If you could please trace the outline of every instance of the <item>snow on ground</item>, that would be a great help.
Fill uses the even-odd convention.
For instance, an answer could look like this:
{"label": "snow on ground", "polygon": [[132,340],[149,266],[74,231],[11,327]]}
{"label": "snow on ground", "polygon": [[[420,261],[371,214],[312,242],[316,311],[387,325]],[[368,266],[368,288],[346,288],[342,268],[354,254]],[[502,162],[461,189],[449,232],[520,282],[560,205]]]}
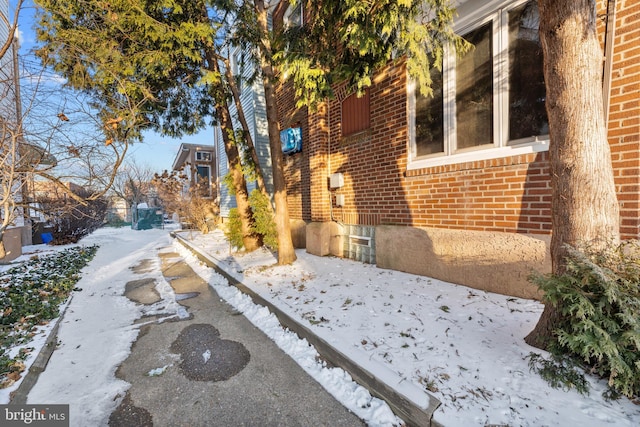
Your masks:
{"label": "snow on ground", "polygon": [[[276,266],[274,256],[265,249],[248,254],[232,254],[220,231],[206,235],[195,232],[185,232],[181,235],[225,265],[225,269],[244,284],[291,316],[303,322],[319,336],[418,404],[423,403],[426,390],[443,403],[433,418],[446,426],[497,425],[524,426],[634,426],[640,424],[640,407],[625,399],[610,402],[601,397],[607,383],[590,378],[591,394],[584,397],[576,392],[553,389],[529,369],[527,356],[532,352],[544,353],[526,344],[523,337],[532,330],[544,307],[535,301],[494,294],[425,277],[398,272],[339,258],[311,256],[301,249],[297,251],[298,260],[292,266]],[[190,262],[196,266],[195,257]]]}
{"label": "snow on ground", "polygon": [[[74,425],[83,426],[105,425],[109,415],[118,403],[114,398],[119,395],[123,396],[128,387],[127,383],[115,377],[115,369],[129,355],[131,343],[137,338],[139,325],[134,327],[133,322],[143,314],[142,310],[175,313],[178,306],[174,299],[165,307],[147,307],[138,306],[123,296],[125,283],[136,278],[129,267],[150,255],[157,246],[166,247],[172,243],[167,230],[150,230],[146,232],[134,232],[129,229],[117,229],[105,228],[98,230],[80,242],[84,245],[96,244],[100,246],[95,258],[83,269],[82,278],[76,285],[81,291],[74,292],[61,321],[58,333],[58,345],[47,366],[29,395],[27,403],[40,404],[70,404],[70,416]],[[170,296],[174,294],[169,284],[163,279],[159,266],[159,260],[154,256],[157,267],[149,276],[157,279],[159,293]],[[44,342],[44,334],[50,330],[55,320],[37,334],[38,340],[28,344],[36,349],[25,362],[30,365]],[[25,248],[25,259],[36,253],[44,254],[53,250],[61,250],[68,246],[54,247],[40,245]],[[21,380],[11,387],[0,391],[0,403],[8,403],[9,393],[17,388]]]}
{"label": "snow on ground", "polygon": [[[331,257],[316,257],[299,250],[297,262],[290,266],[274,266],[275,258],[266,250],[245,254],[232,254],[220,231],[205,235],[195,232],[183,232],[182,236],[224,264],[227,270],[251,289],[312,329],[315,333],[418,404],[425,403],[427,391],[442,402],[434,419],[448,427],[499,424],[514,426],[634,426],[640,424],[640,407],[625,399],[608,403],[600,396],[607,384],[591,379],[592,392],[589,396],[553,389],[529,370],[527,356],[537,350],[525,344],[523,338],[534,327],[543,308],[538,302],[489,293],[428,278],[378,268],[374,266]],[[135,231],[124,229],[100,229],[80,243],[87,245],[100,244],[96,257],[83,271],[83,277],[77,285],[83,291],[74,293],[60,326],[58,347],[29,397],[29,403],[70,403],[73,425],[103,425],[116,404],[113,398],[124,393],[129,384],[115,378],[115,369],[127,357],[138,330],[132,323],[148,311],[178,313],[179,309],[170,286],[161,275],[158,258],[150,254],[172,243],[167,230]],[[173,244],[194,268],[221,296],[237,307],[334,395],[371,425],[391,425],[396,421],[385,404],[374,399],[340,370],[322,368],[315,359],[315,351],[306,343],[274,324],[274,316],[252,303],[209,269],[205,268],[178,243]],[[138,278],[128,267],[152,257],[157,268],[144,277],[154,277],[165,302],[147,309],[133,303],[123,296],[125,283]],[[0,403],[7,403],[9,392],[13,389],[0,390]],[[31,345],[37,347],[48,331],[45,327]],[[30,252],[53,249],[40,245],[26,249]],[[364,402],[371,406],[357,412]]]}
{"label": "snow on ground", "polygon": [[[71,425],[81,427],[107,425],[108,418],[119,402],[118,397],[123,397],[129,385],[115,377],[116,368],[129,356],[131,345],[136,339],[140,325],[133,322],[144,314],[167,314],[181,317],[184,309],[177,304],[174,291],[162,275],[157,252],[167,247],[171,250],[171,239],[167,230],[133,231],[125,228],[117,229],[104,228],[82,240],[80,244],[100,246],[96,256],[83,271],[82,279],[75,285],[83,291],[74,292],[60,323],[58,334],[58,345],[46,368],[28,397],[28,404],[69,404]],[[265,308],[254,305],[248,296],[241,294],[227,284],[225,279],[211,270],[194,265],[201,269],[215,287],[224,294],[255,324],[274,340],[277,344],[346,406],[373,427],[398,425],[401,421],[391,411],[386,403],[371,396],[367,390],[357,384],[341,369],[327,369],[316,360],[317,352],[305,341],[280,326],[275,317]],[[156,288],[163,300],[149,307],[137,305],[124,296],[125,283],[141,278],[129,268],[144,260],[153,260],[153,270],[144,272],[145,278],[153,277],[157,284]],[[38,339],[28,344],[36,349],[26,361],[27,366],[31,366],[54,322],[37,332]],[[31,256],[66,248],[40,245],[25,249],[23,260]],[[21,379],[11,387],[0,391],[0,403],[7,403],[11,392],[19,386]],[[148,375],[159,375],[158,371]]]}

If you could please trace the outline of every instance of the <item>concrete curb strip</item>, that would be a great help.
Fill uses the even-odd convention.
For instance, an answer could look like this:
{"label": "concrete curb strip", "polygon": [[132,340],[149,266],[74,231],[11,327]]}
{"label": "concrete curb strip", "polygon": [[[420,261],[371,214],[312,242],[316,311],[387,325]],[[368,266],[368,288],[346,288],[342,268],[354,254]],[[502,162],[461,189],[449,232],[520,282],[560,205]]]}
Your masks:
{"label": "concrete curb strip", "polygon": [[26,375],[16,390],[11,393],[9,403],[19,405],[27,403],[27,398],[29,393],[38,380],[40,373],[44,371],[57,345],[57,334],[59,325],[63,318],[67,308],[68,308],[73,297],[72,293],[64,305],[64,306],[55,322],[55,324],[49,333],[43,346],[30,367]]}
{"label": "concrete curb strip", "polygon": [[419,407],[387,385],[376,378],[376,376],[366,370],[322,339],[317,336],[308,328],[301,324],[237,280],[220,266],[219,260],[203,252],[197,247],[193,245],[177,233],[171,232],[171,236],[188,249],[201,261],[218,272],[228,280],[230,284],[234,286],[244,293],[251,297],[255,304],[267,307],[278,319],[282,325],[295,333],[301,338],[306,339],[318,352],[322,358],[330,364],[341,368],[347,372],[356,382],[368,389],[372,395],[386,401],[393,411],[409,426],[423,426],[437,425],[432,421],[433,412],[439,407],[440,403],[435,397],[429,395],[429,402],[426,408]]}

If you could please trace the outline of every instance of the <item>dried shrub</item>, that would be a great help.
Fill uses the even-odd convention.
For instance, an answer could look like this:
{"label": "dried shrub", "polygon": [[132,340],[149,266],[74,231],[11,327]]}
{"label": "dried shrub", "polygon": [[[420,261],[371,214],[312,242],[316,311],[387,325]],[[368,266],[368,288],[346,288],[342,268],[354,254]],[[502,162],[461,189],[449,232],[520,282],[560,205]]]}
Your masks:
{"label": "dried shrub", "polygon": [[84,189],[77,189],[72,192],[82,200],[78,200],[63,192],[54,192],[47,197],[39,198],[38,202],[47,219],[48,224],[52,229],[51,233],[53,238],[50,244],[61,245],[78,242],[82,238],[90,234],[104,224],[108,208],[108,201],[103,197],[92,199],[92,193]]}

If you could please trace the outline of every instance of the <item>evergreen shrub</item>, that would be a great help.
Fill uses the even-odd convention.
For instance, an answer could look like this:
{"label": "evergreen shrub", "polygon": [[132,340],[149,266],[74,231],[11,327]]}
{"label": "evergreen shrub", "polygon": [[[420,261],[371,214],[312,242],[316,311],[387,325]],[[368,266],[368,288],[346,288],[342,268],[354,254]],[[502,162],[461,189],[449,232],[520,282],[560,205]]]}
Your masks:
{"label": "evergreen shrub", "polygon": [[[270,249],[276,251],[278,245],[276,224],[273,216],[273,212],[270,208],[270,200],[266,197],[258,190],[253,190],[248,198],[252,213],[252,219],[250,231],[260,237],[265,245]],[[237,208],[232,208],[230,211],[226,230],[225,231],[225,236],[232,246],[238,249],[244,248],[242,233],[241,222]]]}
{"label": "evergreen shrub", "polygon": [[586,247],[578,249],[567,247],[566,271],[561,276],[538,275],[531,278],[543,291],[545,303],[554,305],[558,308],[559,319],[549,350],[555,355],[569,355],[584,363],[591,373],[608,379],[609,395],[613,397],[620,395],[631,397],[640,395],[640,244],[636,241],[628,241],[601,251]]}
{"label": "evergreen shrub", "polygon": [[275,251],[278,247],[277,232],[276,226],[271,207],[271,201],[263,193],[258,190],[253,190],[249,197],[249,203],[252,209],[253,215],[253,220],[252,231],[257,234],[262,236],[263,243],[270,249]]}
{"label": "evergreen shrub", "polygon": [[238,249],[242,249],[244,245],[243,242],[243,237],[240,217],[237,208],[232,208],[229,212],[228,222],[227,223],[224,232],[226,238],[232,246]]}

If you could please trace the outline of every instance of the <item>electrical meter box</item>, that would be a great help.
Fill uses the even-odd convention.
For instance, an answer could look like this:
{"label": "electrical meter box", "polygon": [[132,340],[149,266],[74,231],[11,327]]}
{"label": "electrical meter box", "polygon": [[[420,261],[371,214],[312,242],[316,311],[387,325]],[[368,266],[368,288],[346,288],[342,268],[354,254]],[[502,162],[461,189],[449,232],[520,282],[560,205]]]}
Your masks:
{"label": "electrical meter box", "polygon": [[344,186],[344,177],[342,173],[335,173],[330,175],[330,188],[334,189],[336,188],[340,188]]}

